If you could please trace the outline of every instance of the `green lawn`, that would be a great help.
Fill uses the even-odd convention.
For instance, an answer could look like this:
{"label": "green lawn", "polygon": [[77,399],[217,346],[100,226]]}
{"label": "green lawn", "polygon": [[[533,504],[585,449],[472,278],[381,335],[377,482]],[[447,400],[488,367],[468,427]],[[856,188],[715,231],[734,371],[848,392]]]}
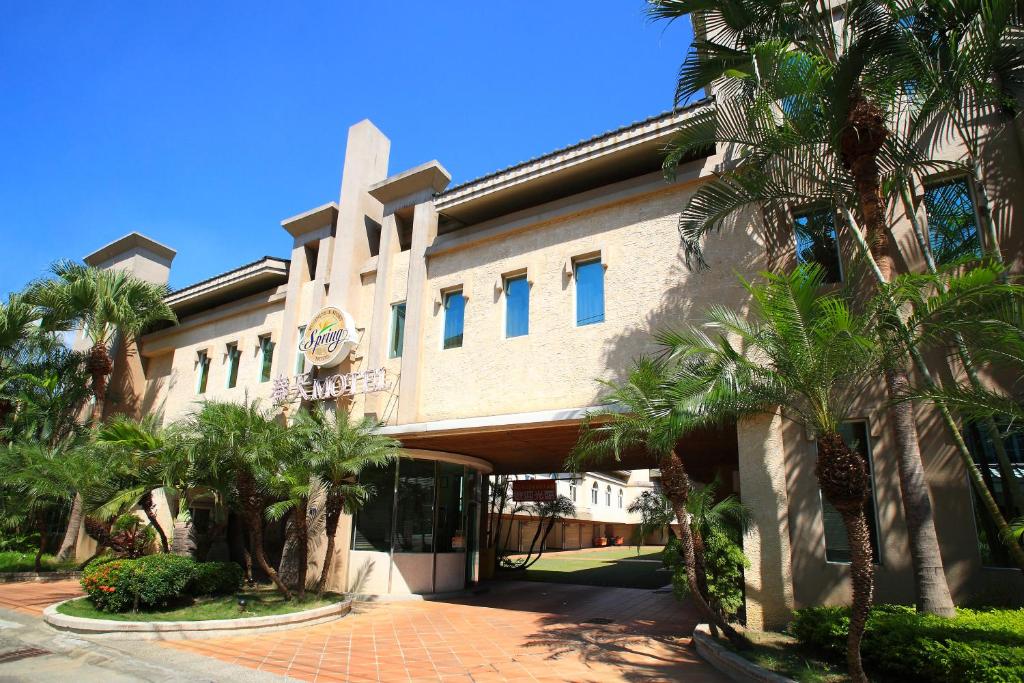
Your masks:
{"label": "green lawn", "polygon": [[566,552],[546,554],[525,572],[511,572],[507,575],[512,578],[534,581],[616,587],[628,587],[652,589],[670,584],[671,574],[663,569],[660,547],[643,547],[639,558],[634,547],[623,546],[580,552]]}
{"label": "green lawn", "polygon": [[248,601],[244,612],[238,607],[238,595],[216,596],[197,598],[194,603],[182,606],[169,606],[161,610],[119,613],[104,612],[95,608],[88,598],[81,598],[62,604],[57,610],[62,614],[78,617],[124,621],[193,621],[278,615],[321,607],[340,601],[343,596],[327,593],[323,599],[318,600],[312,595],[301,601],[285,601],[283,597],[272,591],[251,591],[240,594]]}
{"label": "green lawn", "polygon": [[[7,572],[35,572],[35,552],[4,551],[0,553],[0,573]],[[45,554],[41,557],[42,569],[45,572],[77,568],[74,560],[62,563],[57,562],[53,555]]]}

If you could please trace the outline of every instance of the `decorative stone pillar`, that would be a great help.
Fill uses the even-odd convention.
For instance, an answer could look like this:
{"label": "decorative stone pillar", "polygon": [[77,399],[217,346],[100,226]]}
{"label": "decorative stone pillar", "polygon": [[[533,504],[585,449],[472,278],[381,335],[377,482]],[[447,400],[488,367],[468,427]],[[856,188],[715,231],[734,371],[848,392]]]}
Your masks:
{"label": "decorative stone pillar", "polygon": [[749,628],[757,630],[780,627],[789,621],[794,607],[784,448],[780,413],[742,419],[737,425],[738,456],[741,500],[749,509],[752,516],[750,528],[743,539],[743,549],[751,565],[745,572],[745,588],[747,623]]}

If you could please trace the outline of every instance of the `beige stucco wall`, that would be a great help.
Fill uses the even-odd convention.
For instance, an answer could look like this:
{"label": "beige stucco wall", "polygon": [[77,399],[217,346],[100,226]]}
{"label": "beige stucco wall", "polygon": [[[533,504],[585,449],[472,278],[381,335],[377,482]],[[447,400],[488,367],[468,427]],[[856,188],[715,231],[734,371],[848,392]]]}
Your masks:
{"label": "beige stucco wall", "polygon": [[[709,272],[691,272],[684,267],[676,224],[679,209],[692,188],[681,187],[653,192],[646,197],[527,227],[501,238],[428,259],[427,317],[423,342],[423,391],[416,418],[421,421],[594,405],[601,392],[595,379],[621,376],[636,355],[653,350],[648,330],[685,324],[712,302],[737,305],[743,293],[731,270],[758,261],[758,237],[743,232],[728,241],[710,245],[710,257],[714,266]],[[575,321],[575,282],[565,272],[574,257],[603,251],[605,262],[605,322],[577,328]],[[505,297],[496,288],[504,274],[525,269],[531,281],[529,335],[513,338],[504,337]],[[462,285],[466,297],[464,346],[457,349],[442,350],[443,309],[436,304],[443,289]]]}

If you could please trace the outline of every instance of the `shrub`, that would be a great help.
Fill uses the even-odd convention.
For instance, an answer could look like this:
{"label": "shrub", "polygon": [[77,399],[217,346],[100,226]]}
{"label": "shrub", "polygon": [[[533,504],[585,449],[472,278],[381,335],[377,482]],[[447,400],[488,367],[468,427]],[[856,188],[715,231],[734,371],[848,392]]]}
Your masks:
{"label": "shrub", "polygon": [[[862,656],[866,667],[885,677],[904,681],[1002,683],[1024,681],[1024,610],[979,610],[959,609],[956,617],[950,619],[917,613],[910,607],[884,605],[872,608],[862,645]],[[790,627],[791,632],[804,644],[831,658],[842,661],[849,619],[849,609],[834,607],[817,607],[798,610]]]}
{"label": "shrub", "polygon": [[[729,617],[734,616],[743,605],[743,581],[742,568],[749,567],[749,562],[739,545],[726,534],[719,532],[713,532],[704,539],[704,560],[708,591],[711,602]],[[665,566],[673,570],[672,582],[674,594],[681,600],[688,594],[689,588],[680,549],[680,541],[673,536],[668,542],[663,553],[663,561]]]}
{"label": "shrub", "polygon": [[243,577],[243,570],[236,562],[205,562],[196,564],[196,575],[188,590],[194,595],[219,595],[233,593],[241,588]]}
{"label": "shrub", "polygon": [[167,554],[160,554],[134,559],[114,559],[100,558],[89,563],[84,571],[81,583],[95,606],[99,609],[110,612],[121,612],[137,607],[149,608],[163,606],[184,595],[189,595],[188,588],[196,578],[198,564],[191,558]]}
{"label": "shrub", "polygon": [[127,589],[126,576],[133,561],[129,560],[107,560],[102,558],[89,563],[83,571],[83,576],[80,583],[90,599],[97,608],[109,612],[121,612],[127,610],[133,604],[133,598]]}

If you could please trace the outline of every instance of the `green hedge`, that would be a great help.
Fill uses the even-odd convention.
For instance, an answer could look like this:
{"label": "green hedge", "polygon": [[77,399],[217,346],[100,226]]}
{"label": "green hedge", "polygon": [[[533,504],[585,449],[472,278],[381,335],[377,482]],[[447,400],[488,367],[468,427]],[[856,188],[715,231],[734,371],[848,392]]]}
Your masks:
{"label": "green hedge", "polygon": [[[1024,680],[1024,610],[979,610],[959,609],[956,617],[950,619],[916,613],[912,607],[884,605],[872,608],[862,645],[862,656],[866,668],[888,679],[937,683],[1018,683]],[[805,645],[827,657],[840,662],[844,660],[850,609],[841,607],[815,607],[797,610],[789,631]]]}
{"label": "green hedge", "polygon": [[96,607],[106,612],[123,612],[136,607],[146,609],[162,607],[174,601],[191,596],[225,594],[236,591],[242,583],[242,570],[237,564],[220,562],[198,563],[192,558],[170,554],[157,554],[134,559],[119,559],[99,558],[85,567],[81,584]]}
{"label": "green hedge", "polygon": [[243,579],[243,569],[235,562],[205,562],[196,564],[196,575],[189,589],[193,595],[221,595],[228,594],[238,591],[241,587]]}

